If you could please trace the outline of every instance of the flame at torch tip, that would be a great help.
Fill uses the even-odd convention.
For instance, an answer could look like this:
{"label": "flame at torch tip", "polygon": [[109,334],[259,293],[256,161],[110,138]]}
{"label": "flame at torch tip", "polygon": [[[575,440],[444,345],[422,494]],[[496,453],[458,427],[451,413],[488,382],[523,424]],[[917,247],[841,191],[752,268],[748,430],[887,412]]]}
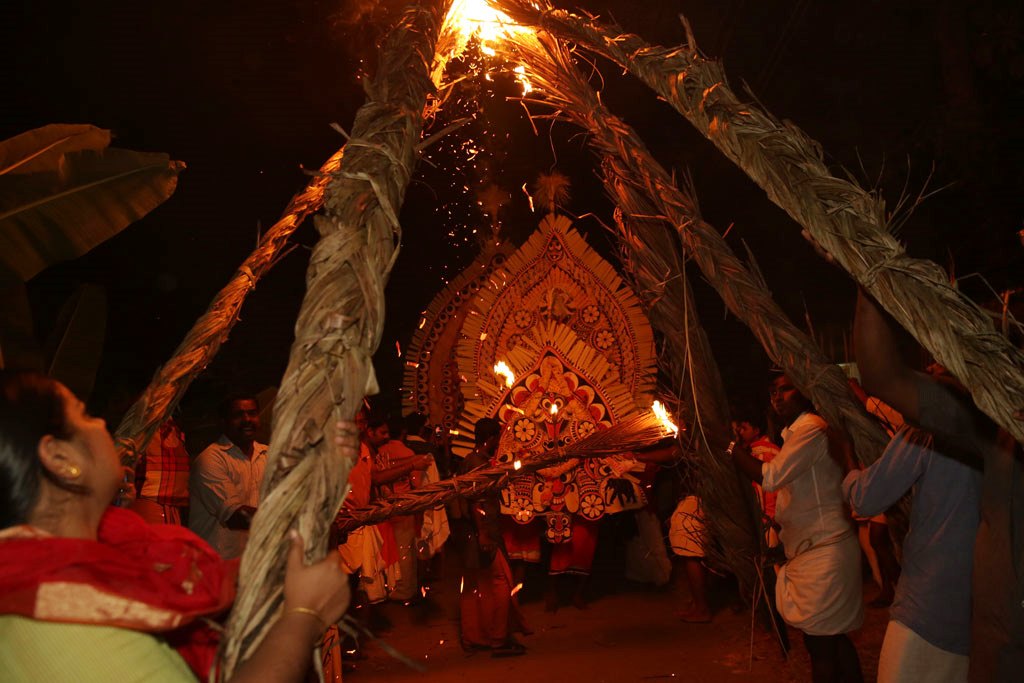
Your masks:
{"label": "flame at torch tip", "polygon": [[[454,51],[453,56],[460,55],[473,37],[479,39],[479,52],[488,57],[498,56],[497,44],[503,41],[507,41],[533,34],[534,30],[517,24],[506,14],[492,7],[487,0],[455,0],[452,5],[446,18],[446,25],[452,28],[460,37],[460,44]],[[533,89],[526,74],[525,66],[521,65],[514,70],[515,80],[521,84],[524,96],[530,93]],[[485,74],[487,80],[491,80],[489,74]]]}
{"label": "flame at torch tip", "polygon": [[677,435],[679,431],[678,427],[672,420],[671,416],[662,404],[657,400],[655,400],[652,406],[652,410],[661,422],[667,433],[671,433],[673,435]]}
{"label": "flame at torch tip", "polygon": [[515,375],[507,364],[503,361],[499,361],[493,366],[493,371],[496,375],[504,377],[506,387],[510,388],[514,385]]}

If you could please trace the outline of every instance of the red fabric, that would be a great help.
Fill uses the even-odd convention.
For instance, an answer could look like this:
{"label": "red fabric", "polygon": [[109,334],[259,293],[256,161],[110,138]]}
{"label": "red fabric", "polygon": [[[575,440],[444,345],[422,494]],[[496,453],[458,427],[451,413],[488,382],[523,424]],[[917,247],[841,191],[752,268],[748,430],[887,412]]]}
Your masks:
{"label": "red fabric", "polygon": [[136,471],[136,487],[139,497],[167,506],[184,507],[189,506],[189,479],[190,459],[185,447],[185,436],[172,418],[161,424],[159,431],[151,440],[145,452],[139,460]]}
{"label": "red fabric", "polygon": [[[770,462],[777,456],[780,451],[779,447],[770,441],[767,436],[763,436],[750,444],[751,455],[763,462]],[[753,483],[753,487],[763,509],[765,516],[774,521],[778,492],[764,492],[758,484]]]}
{"label": "red fabric", "polygon": [[499,647],[505,644],[513,631],[525,632],[529,631],[519,607],[517,599],[513,596],[512,573],[504,554],[498,551],[489,566],[478,569],[467,569],[459,602],[460,612],[460,633],[463,646]]}
{"label": "red fabric", "polygon": [[399,548],[391,522],[385,521],[375,525],[382,536],[382,542],[381,555],[384,566],[389,567],[399,561],[400,557]]}
{"label": "red fabric", "polygon": [[572,536],[567,543],[552,544],[549,574],[572,573],[589,575],[591,570],[596,549],[598,533],[598,522],[588,520],[578,516],[572,518]]}
{"label": "red fabric", "polygon": [[525,525],[515,522],[510,516],[501,515],[499,519],[503,540],[509,559],[537,563],[541,561],[541,539],[542,531],[536,519]]}
{"label": "red fabric", "polygon": [[[52,536],[28,526],[13,527],[0,531],[0,553],[6,560],[0,564],[0,614],[11,614],[63,623],[84,623],[111,626],[164,635],[203,680],[216,654],[216,635],[198,618],[222,613],[233,601],[237,562],[224,562],[207,543],[182,526],[151,525],[129,510],[110,507],[102,518],[96,541]],[[78,595],[96,595],[96,610],[83,609],[80,597],[74,611],[63,615],[51,599],[41,611],[37,598],[41,588],[46,585],[72,584],[93,589]],[[111,610],[105,608],[110,599],[126,600],[163,611],[156,614],[145,609],[119,610],[116,617],[109,616]]]}

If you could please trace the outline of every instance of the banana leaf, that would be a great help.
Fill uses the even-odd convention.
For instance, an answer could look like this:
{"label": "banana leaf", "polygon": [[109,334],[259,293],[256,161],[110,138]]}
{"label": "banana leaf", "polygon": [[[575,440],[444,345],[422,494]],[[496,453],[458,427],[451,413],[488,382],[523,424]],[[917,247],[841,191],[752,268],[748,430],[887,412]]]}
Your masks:
{"label": "banana leaf", "polygon": [[52,124],[23,133],[0,143],[0,175],[11,174],[26,174],[58,171],[62,168],[64,155],[68,153],[87,149],[98,150],[108,147],[111,139],[110,131],[86,124]]}
{"label": "banana leaf", "polygon": [[110,133],[88,126],[49,126],[0,143],[0,262],[26,282],[46,267],[81,256],[143,216],[167,199],[175,191],[178,173],[185,167],[164,154],[146,153],[107,147]]}
{"label": "banana leaf", "polygon": [[25,285],[21,278],[10,272],[0,264],[0,368],[14,368],[44,371],[43,356],[35,337],[34,322]]}
{"label": "banana leaf", "polygon": [[62,307],[56,326],[47,346],[49,361],[49,375],[60,381],[82,400],[86,402],[93,388],[101,359],[106,330],[107,312],[107,301],[105,291],[101,286],[88,284],[80,287]]}

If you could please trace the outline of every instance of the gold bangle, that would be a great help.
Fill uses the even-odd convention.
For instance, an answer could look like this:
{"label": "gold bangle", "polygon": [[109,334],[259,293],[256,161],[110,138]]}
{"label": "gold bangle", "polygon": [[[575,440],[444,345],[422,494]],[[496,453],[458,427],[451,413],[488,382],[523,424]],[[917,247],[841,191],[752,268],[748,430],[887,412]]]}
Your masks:
{"label": "gold bangle", "polygon": [[321,615],[316,611],[312,609],[303,607],[295,607],[288,610],[286,614],[296,613],[308,615],[313,617],[323,626],[322,631],[327,631],[328,625]]}

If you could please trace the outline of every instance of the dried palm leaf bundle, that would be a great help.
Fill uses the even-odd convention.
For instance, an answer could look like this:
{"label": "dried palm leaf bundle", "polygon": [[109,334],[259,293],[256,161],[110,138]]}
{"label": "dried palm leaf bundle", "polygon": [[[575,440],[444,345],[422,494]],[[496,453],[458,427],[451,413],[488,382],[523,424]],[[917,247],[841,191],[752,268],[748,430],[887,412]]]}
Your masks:
{"label": "dried palm leaf bundle", "polygon": [[891,233],[883,200],[850,181],[834,177],[825,165],[821,146],[791,123],[781,121],[755,103],[741,101],[728,85],[722,65],[702,56],[691,33],[685,46],[667,48],[648,44],[638,36],[624,33],[618,26],[546,7],[529,0],[501,0],[498,5],[517,22],[545,29],[562,41],[569,41],[614,61],[644,82],[686,118],[767,193],[768,198],[784,210],[940,362],[968,388],[978,407],[1020,441],[1024,442],[1024,353],[995,330],[990,319],[977,305],[953,287],[940,266],[928,260],[911,258]]}
{"label": "dried palm leaf bundle", "polygon": [[364,396],[378,389],[370,360],[382,333],[385,283],[396,258],[400,241],[399,209],[415,164],[427,98],[437,85],[430,79],[446,2],[432,7],[409,7],[383,43],[377,73],[365,82],[367,101],[358,111],[342,163],[328,184],[324,214],[315,221],[321,237],[314,249],[307,274],[307,290],[296,324],[296,337],[274,409],[274,423],[260,505],[240,567],[239,591],[220,653],[222,675],[228,678],[259,644],[282,604],[282,582],[288,530],[296,527],[307,541],[307,559],[321,559],[326,553],[329,528],[341,504],[352,463],[335,457],[329,427],[341,417],[351,417]]}
{"label": "dried palm leaf bundle", "polygon": [[772,298],[763,281],[736,256],[718,231],[701,218],[695,201],[678,188],[669,174],[658,164],[634,130],[607,110],[589,85],[578,73],[566,48],[542,32],[535,41],[518,44],[519,54],[527,61],[533,85],[546,96],[543,102],[591,133],[591,142],[604,157],[607,177],[614,178],[616,196],[637,192],[657,207],[657,215],[665,217],[677,230],[682,243],[707,280],[719,293],[730,310],[752,330],[772,360],[785,370],[796,384],[815,404],[829,423],[845,429],[851,436],[862,462],[874,462],[887,442],[884,433],[851,393],[842,371],[828,360],[816,345],[788,319]]}
{"label": "dried palm leaf bundle", "polygon": [[645,410],[604,430],[596,431],[584,439],[522,459],[478,468],[464,475],[460,475],[394,496],[368,507],[343,512],[337,517],[336,529],[341,532],[348,532],[365,525],[377,523],[397,515],[407,515],[437,507],[457,497],[476,498],[495,492],[508,485],[510,478],[520,476],[575,459],[602,458],[615,457],[627,452],[635,452],[655,445],[671,434],[652,410]]}
{"label": "dried palm leaf bundle", "polygon": [[136,461],[160,426],[172,413],[192,382],[210,363],[238,320],[243,303],[258,281],[284,254],[288,239],[307,217],[321,208],[328,180],[339,168],[343,153],[343,147],[328,159],[305,189],[292,198],[279,221],[264,234],[256,250],[246,258],[227,285],[218,292],[206,311],[191,328],[168,362],[158,369],[148,387],[130,408],[116,430],[115,437],[122,463],[130,477],[134,475]]}
{"label": "dried palm leaf bundle", "polygon": [[642,298],[648,302],[652,325],[662,333],[664,347],[659,357],[659,365],[672,384],[667,388],[681,405],[679,412],[690,427],[684,439],[684,451],[693,453],[693,466],[684,473],[691,479],[689,488],[700,496],[706,514],[705,521],[712,542],[704,548],[708,560],[733,572],[747,591],[759,585],[757,578],[758,565],[750,560],[761,554],[761,515],[751,487],[738,478],[732,460],[723,456],[732,435],[725,390],[705,332],[700,323],[689,285],[678,237],[645,195],[622,184],[613,164],[602,163],[607,192],[619,207],[616,223],[625,266]]}

